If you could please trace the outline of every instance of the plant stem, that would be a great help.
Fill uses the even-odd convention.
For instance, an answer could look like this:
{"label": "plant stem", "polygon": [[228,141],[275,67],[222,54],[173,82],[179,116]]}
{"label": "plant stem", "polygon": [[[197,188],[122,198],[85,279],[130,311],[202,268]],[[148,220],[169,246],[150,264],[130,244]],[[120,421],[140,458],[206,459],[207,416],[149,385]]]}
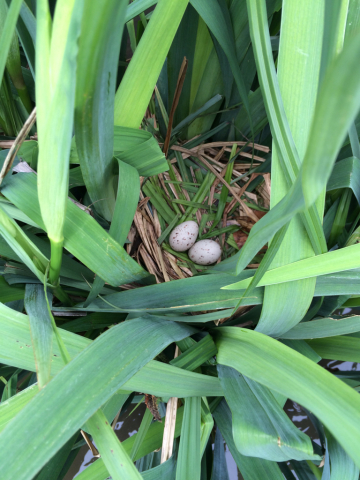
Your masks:
{"label": "plant stem", "polygon": [[306,460],[306,462],[314,475],[315,476],[317,480],[321,480],[322,476],[322,470],[321,470],[315,465],[310,461],[308,460]]}
{"label": "plant stem", "polygon": [[55,241],[50,238],[51,248],[51,255],[50,262],[49,279],[50,283],[54,286],[58,286],[62,258],[63,238],[59,241]]}

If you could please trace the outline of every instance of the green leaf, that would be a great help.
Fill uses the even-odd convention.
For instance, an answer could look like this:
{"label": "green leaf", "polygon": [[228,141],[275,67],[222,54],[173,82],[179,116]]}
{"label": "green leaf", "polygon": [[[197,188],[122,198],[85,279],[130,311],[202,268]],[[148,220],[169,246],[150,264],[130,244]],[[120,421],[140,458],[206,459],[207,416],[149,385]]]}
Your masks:
{"label": "green leaf", "polygon": [[[282,199],[296,179],[303,159],[318,87],[323,21],[322,16],[323,2],[314,3],[309,1],[307,8],[301,9],[298,4],[288,4],[284,6],[286,16],[283,16],[281,42],[282,46],[279,57],[279,84],[278,82],[273,59],[268,28],[268,21],[265,0],[258,0],[254,2],[247,1],[248,7],[251,37],[254,45],[256,62],[265,105],[274,140],[274,153],[273,166],[275,173],[275,193],[272,197],[272,208]],[[301,218],[310,239],[313,248],[318,255],[327,250],[317,209],[313,205],[309,211],[302,214]],[[300,223],[296,218],[291,228],[296,236],[304,239],[299,248],[304,249],[305,255],[313,252]],[[297,255],[297,248],[293,249],[290,240],[285,240],[289,245],[284,245],[284,251],[292,251],[291,258],[302,258]],[[294,35],[293,25],[296,20],[298,27]],[[301,102],[296,102],[294,98],[301,98]],[[291,235],[289,231],[286,238],[290,239]],[[318,205],[320,213],[324,208]],[[304,57],[312,60],[304,62]],[[304,128],[304,122],[309,125]],[[291,54],[295,51],[296,55]]]}
{"label": "green leaf", "polygon": [[322,460],[319,456],[314,454],[310,438],[299,430],[290,420],[269,389],[241,375],[234,369],[220,365],[218,365],[219,378],[224,390],[225,397],[233,415],[233,434],[236,447],[242,455],[258,457],[277,462],[288,461],[292,459],[297,460],[311,459]]}
{"label": "green leaf", "polygon": [[75,131],[77,148],[82,172],[86,187],[92,202],[96,203],[96,209],[106,220],[111,221],[114,212],[115,202],[113,164],[114,108],[115,86],[118,60],[127,4],[128,0],[103,0],[99,3],[86,0],[82,19],[76,87]]}
{"label": "green leaf", "polygon": [[[123,162],[128,164],[136,168],[139,174],[144,177],[155,175],[168,170],[168,165],[164,155],[160,149],[156,140],[148,131],[120,126],[114,125],[114,156]],[[79,163],[79,159],[77,154],[75,138],[74,136],[71,154],[71,163]],[[72,171],[69,172],[71,176]]]}
{"label": "green leaf", "polygon": [[7,215],[0,206],[0,233],[12,249],[22,261],[34,274],[41,282],[44,282],[44,273],[48,264],[48,260],[26,235],[16,222]]}
{"label": "green leaf", "polygon": [[215,0],[191,0],[191,3],[198,12],[222,48],[227,58],[234,77],[235,82],[245,109],[248,114],[251,122],[249,103],[248,100],[248,95],[237,59],[235,47],[234,35],[231,29],[231,21],[229,13],[227,9],[226,2],[220,3]]}
{"label": "green leaf", "polygon": [[[311,203],[308,197],[309,193],[304,193],[307,203],[311,204],[318,196],[325,186],[330,174],[332,166],[349,126],[354,119],[360,103],[360,87],[357,81],[358,74],[355,65],[360,68],[357,61],[360,43],[355,36],[344,48],[327,73],[320,90],[311,128],[307,151],[304,157],[303,171],[308,169],[306,175],[299,176],[286,196],[252,228],[248,240],[236,258],[238,262],[237,271],[245,267],[264,244],[286,223],[298,212],[304,209],[304,200],[299,181],[307,192],[317,192],[315,196],[311,193]],[[323,158],[327,159],[325,171],[323,167]],[[353,76],[351,82],[347,81],[348,76]],[[322,141],[318,141],[320,132]],[[337,95],[332,95],[335,90]],[[347,103],[351,103],[351,108]],[[347,101],[342,100],[346,97]]]}
{"label": "green leaf", "polygon": [[157,0],[137,0],[128,5],[126,12],[126,18],[125,22],[127,22],[134,18],[138,15],[154,5],[159,1]]}
{"label": "green leaf", "polygon": [[[103,334],[58,373],[14,419],[7,425],[0,435],[1,443],[6,446],[2,468],[4,477],[16,475],[19,480],[31,478],[71,436],[108,398],[167,345],[173,341],[186,337],[192,333],[193,329],[172,323],[138,319],[122,323]],[[21,446],[20,438],[24,438],[25,434],[28,438],[28,454],[19,456],[18,450]],[[36,414],[39,411],[43,412],[41,425],[39,425]],[[53,408],[57,403],[57,415],[53,416]],[[46,444],[41,440],[45,437],[49,438]],[[109,357],[108,351],[114,351],[113,355]],[[77,375],[81,367],[82,376]],[[28,436],[29,430],[33,435]],[[62,429],[60,425],[67,425]],[[61,388],[66,384],[66,389]],[[16,464],[13,458],[17,458]]]}
{"label": "green leaf", "polygon": [[[45,297],[44,289],[44,285],[37,285],[27,284],[25,292],[25,308],[28,314],[30,326],[31,337],[34,353],[39,389],[43,388],[50,380],[52,353],[52,343],[53,329]],[[49,301],[51,304],[51,295]]]}
{"label": "green leaf", "polygon": [[312,348],[323,358],[335,360],[340,360],[354,362],[358,362],[360,357],[359,352],[360,338],[349,336],[335,336],[328,338],[320,338],[306,341],[310,346]]}
{"label": "green leaf", "polygon": [[[63,239],[63,231],[67,204],[70,148],[73,126],[73,114],[75,99],[75,85],[76,61],[78,49],[77,45],[80,32],[81,17],[83,9],[83,0],[72,0],[72,3],[58,2],[55,14],[50,49],[48,44],[42,43],[42,35],[37,35],[36,54],[36,64],[44,62],[42,74],[47,66],[49,69],[44,77],[38,76],[36,87],[37,98],[44,96],[38,116],[39,142],[38,173],[38,190],[41,213],[52,247],[49,276],[51,283],[57,285],[61,262]],[[43,0],[38,3],[38,23],[43,29],[47,29],[47,24],[40,15]],[[47,65],[44,58],[49,55]],[[47,90],[49,95],[44,95]]]}
{"label": "green leaf", "polygon": [[[32,110],[32,103],[30,99],[28,91],[23,77],[21,65],[20,56],[19,41],[15,31],[14,32],[9,50],[6,66],[6,68],[10,76],[17,93],[22,103],[25,108],[27,113],[30,114]],[[3,25],[2,22],[5,22],[8,14],[8,8],[5,0],[1,0],[0,5],[0,18],[1,16],[0,33],[3,29]]]}
{"label": "green leaf", "polygon": [[302,322],[297,325],[285,333],[281,335],[281,338],[294,339],[306,339],[321,338],[349,334],[360,331],[360,316],[350,316],[352,317],[340,318],[332,318],[316,319],[312,321]]}
{"label": "green leaf", "polygon": [[216,429],[214,448],[214,456],[212,472],[211,480],[229,480],[227,465],[224,448],[224,441],[219,428]]}
{"label": "green leaf", "polygon": [[[192,76],[194,68],[194,55],[196,47],[197,33],[199,21],[199,15],[190,3],[188,4],[180,23],[168,54],[165,65],[167,76],[167,92],[159,92],[158,97],[168,98],[171,101],[167,111],[170,112],[171,102],[173,102],[179,75],[180,68],[185,56],[187,60],[187,67],[185,79],[182,87],[180,100],[174,113],[173,124],[177,127],[170,132],[172,136],[179,131],[178,126],[189,115],[192,80]],[[186,175],[182,178],[186,182]],[[158,82],[160,89],[162,84]]]}
{"label": "green leaf", "polygon": [[140,446],[144,439],[148,431],[150,426],[153,419],[153,415],[152,414],[148,408],[146,408],[145,412],[143,417],[134,443],[131,450],[130,455],[130,459],[134,459],[138,451]]}
{"label": "green leaf", "polygon": [[205,112],[222,99],[222,96],[219,94],[217,94],[209,100],[200,108],[194,112],[190,114],[180,122],[176,125],[176,127],[172,129],[172,136],[176,135],[178,133],[183,129],[189,124],[193,122],[196,118]]}
{"label": "green leaf", "polygon": [[200,438],[201,430],[200,426],[201,414],[201,397],[190,397],[185,400],[185,406],[181,432],[181,436],[178,457],[176,473],[176,480],[187,480],[190,478],[196,480],[200,480],[200,464],[201,460],[200,449]]}
{"label": "green leaf", "polygon": [[216,347],[210,335],[206,335],[200,342],[196,343],[179,356],[169,362],[176,367],[192,371],[216,355],[217,351]]}
{"label": "green leaf", "polygon": [[128,128],[124,126],[115,126],[114,135],[114,156],[120,160],[132,166],[138,170],[139,175],[144,176],[150,176],[158,174],[168,170],[168,165],[164,155],[160,149],[156,139],[148,132],[140,129]]}
{"label": "green leaf", "polygon": [[92,435],[94,441],[104,463],[113,480],[123,480],[124,478],[131,480],[141,480],[142,477],[135,467],[130,457],[126,451],[123,445],[119,440],[114,431],[101,410],[99,410],[87,421],[87,425]]}
{"label": "green leaf", "polygon": [[175,480],[176,468],[175,470],[176,464],[174,454],[169,460],[158,466],[146,471],[142,472],[142,478],[145,480]]}
{"label": "green leaf", "polygon": [[[66,249],[104,280],[112,285],[116,286],[147,277],[149,274],[143,270],[107,232],[90,216],[68,199],[67,204],[64,228],[64,245]],[[41,217],[36,188],[36,175],[29,173],[21,173],[7,179],[2,186],[2,193],[42,228],[46,229]],[[82,248],[85,243],[87,248]]]}
{"label": "green leaf", "polygon": [[[251,36],[255,39],[261,38],[261,47],[267,49],[262,58],[258,43],[255,43],[255,54],[258,70],[264,78],[260,85],[267,84],[263,91],[273,136],[271,208],[275,205],[286,195],[297,176],[303,159],[310,130],[310,123],[313,115],[318,87],[322,45],[323,18],[324,2],[314,2],[308,0],[305,7],[297,3],[284,3],[282,11],[281,31],[278,61],[277,81],[270,48],[265,1],[248,2]],[[307,279],[300,282],[265,288],[263,309],[257,328],[260,332],[274,336],[289,329],[303,318],[311,302],[315,286],[315,279]],[[274,246],[275,257],[269,268],[273,268],[327,251],[325,239],[320,220],[323,211],[324,195],[318,202],[300,216],[292,219],[285,233],[280,247]],[[259,17],[263,19],[260,26],[256,24],[255,4],[259,5]],[[262,27],[266,32],[257,32]]]}
{"label": "green leaf", "polygon": [[355,157],[351,157],[340,161],[335,164],[327,185],[327,191],[331,191],[343,188],[351,188],[358,202],[360,203],[360,160]]}
{"label": "green leaf", "polygon": [[8,285],[8,284],[2,276],[0,276],[0,302],[3,303],[19,300],[23,299],[24,297],[25,291],[23,288],[19,287],[12,287]]}
{"label": "green leaf", "polygon": [[269,268],[273,261],[284,239],[290,224],[284,225],[281,229],[277,231],[272,240],[259,266],[256,270],[253,276],[249,285],[246,289],[239,301],[237,307],[243,305],[247,298],[250,297],[253,291],[258,285],[264,275]]}
{"label": "green leaf", "polygon": [[[138,372],[123,386],[124,390],[133,391],[145,391],[156,396],[175,396],[180,398],[190,396],[222,396],[222,389],[217,378],[191,372],[156,361],[152,361]],[[4,363],[31,371],[36,371],[34,355],[32,350],[29,321],[27,316],[13,310],[0,303],[0,361]],[[72,358],[76,356],[84,349],[91,344],[91,340],[64,330],[58,329],[67,350]],[[53,356],[51,366],[53,376],[61,371],[64,365],[57,342],[53,341]],[[159,321],[169,323],[160,318]]]}
{"label": "green leaf", "polygon": [[251,379],[294,400],[312,412],[329,429],[356,464],[360,463],[357,452],[360,445],[359,427],[360,423],[360,399],[357,393],[312,361],[268,336],[249,330],[230,327],[225,327],[216,330],[216,342],[218,349],[217,359],[219,364],[230,366]]}
{"label": "green leaf", "polygon": [[351,480],[358,480],[359,476],[359,469],[337,441],[328,430],[326,433],[327,440],[328,454],[330,458],[331,468],[331,480],[341,480],[345,478]]}
{"label": "green leaf", "polygon": [[[140,192],[140,183],[139,176],[135,168],[118,160],[119,168],[119,176],[118,189],[114,213],[114,217],[110,227],[109,234],[122,246],[125,242],[131,227],[138,204]],[[88,298],[84,304],[85,307],[97,297],[106,282],[97,276],[94,282]]]}
{"label": "green leaf", "polygon": [[277,464],[273,462],[260,458],[244,456],[237,449],[233,440],[232,425],[232,419],[231,412],[224,399],[223,399],[213,413],[217,425],[236,463],[236,464],[245,480],[261,480],[265,479],[274,480],[283,480],[283,476]]}
{"label": "green leaf", "polygon": [[[27,60],[29,67],[30,72],[29,73],[32,79],[36,78],[35,77],[35,53],[36,31],[36,18],[27,4],[23,2],[21,7],[20,14],[17,24],[17,32]],[[26,73],[23,69],[23,73],[26,83]]]}
{"label": "green leaf", "polygon": [[[164,423],[156,422],[151,425],[147,434],[141,446],[137,456],[134,458],[138,459],[148,454],[161,447],[164,428]],[[156,480],[159,478],[162,480],[171,480],[175,470],[175,460],[173,455],[168,461],[158,467],[142,473],[143,479]],[[105,479],[108,475],[107,470],[101,458],[100,458],[78,475],[79,480],[92,480],[101,478]],[[175,438],[180,435],[184,411],[184,407],[182,407],[177,410],[177,414],[175,430]],[[136,441],[138,433],[136,433],[124,441],[123,445],[126,452],[130,453],[133,446]],[[156,477],[159,472],[162,476]],[[170,476],[167,477],[167,472]]]}
{"label": "green leaf", "polygon": [[138,128],[145,113],[165,59],[182,17],[188,4],[188,0],[174,0],[170,3],[165,0],[159,0],[156,8],[152,15],[151,21],[145,30],[122,80],[115,97],[115,110],[114,117],[115,125]]}
{"label": "green leaf", "polygon": [[340,148],[345,136],[356,116],[360,106],[360,86],[356,79],[360,73],[360,65],[356,58],[360,53],[360,34],[357,34],[348,41],[341,52],[328,68],[320,89],[305,157],[302,174],[302,182],[305,199],[307,204],[312,204],[323,189],[323,180],[327,181],[330,176],[335,157]]}
{"label": "green leaf", "polygon": [[[235,277],[224,274],[206,276],[196,277],[150,286],[143,288],[141,298],[135,290],[130,290],[116,294],[108,295],[103,299],[97,299],[88,307],[88,311],[126,311],[128,312],[145,311],[149,313],[161,313],[178,314],[184,312],[188,312],[210,310],[234,307],[237,303],[237,299],[243,292],[231,292],[220,289]],[[262,303],[262,289],[256,289],[248,300],[248,304],[255,304]],[[239,278],[247,278],[254,273],[248,270],[241,273]]]}
{"label": "green leaf", "polygon": [[22,4],[22,0],[13,0],[10,5],[6,18],[3,24],[1,21],[2,29],[0,26],[0,53],[1,51],[0,60],[0,78],[2,82],[4,72],[10,48],[13,38],[13,33],[15,32],[16,24]]}
{"label": "green leaf", "polygon": [[318,355],[304,340],[282,339],[281,338],[281,343],[282,343],[287,346],[313,361],[313,362],[317,363],[321,360],[321,356]]}
{"label": "green leaf", "polygon": [[211,433],[214,427],[214,421],[206,397],[201,397],[201,425],[200,448],[200,457],[202,458],[208,444]]}
{"label": "green leaf", "polygon": [[71,437],[69,441],[64,444],[64,445],[54,456],[42,469],[36,478],[36,480],[47,480],[50,478],[56,478],[61,475],[62,470],[65,466],[66,469],[66,463],[71,456],[73,446],[75,442],[78,437],[78,432],[73,436]]}
{"label": "green leaf", "polygon": [[[296,280],[334,273],[359,268],[360,266],[360,261],[357,257],[360,248],[359,243],[351,246],[333,251],[320,255],[302,260],[267,271],[259,282],[259,286],[291,282]],[[246,279],[236,283],[222,288],[230,290],[237,289],[245,289],[250,283],[251,279]]]}

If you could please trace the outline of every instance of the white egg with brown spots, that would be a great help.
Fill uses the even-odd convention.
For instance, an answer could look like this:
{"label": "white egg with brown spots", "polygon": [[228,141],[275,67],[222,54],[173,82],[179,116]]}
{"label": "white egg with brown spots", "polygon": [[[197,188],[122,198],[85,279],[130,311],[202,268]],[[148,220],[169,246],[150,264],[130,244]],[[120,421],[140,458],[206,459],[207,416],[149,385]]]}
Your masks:
{"label": "white egg with brown spots", "polygon": [[193,246],[196,241],[198,235],[199,229],[198,224],[193,221],[187,221],[178,225],[171,233],[169,237],[169,241],[171,248],[175,251],[179,252],[183,252],[189,250]]}
{"label": "white egg with brown spots", "polygon": [[189,258],[195,263],[201,265],[210,265],[216,262],[220,258],[222,253],[221,248],[218,243],[212,240],[205,239],[195,243],[191,248],[188,253]]}

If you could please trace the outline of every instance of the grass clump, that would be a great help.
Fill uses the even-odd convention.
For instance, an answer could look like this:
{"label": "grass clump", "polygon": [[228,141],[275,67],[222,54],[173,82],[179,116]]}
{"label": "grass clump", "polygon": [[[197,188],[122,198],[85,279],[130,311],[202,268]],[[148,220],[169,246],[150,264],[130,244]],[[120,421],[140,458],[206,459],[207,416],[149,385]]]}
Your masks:
{"label": "grass clump", "polygon": [[[87,442],[97,460],[78,476],[79,480],[102,479],[227,479],[224,441],[245,480],[308,478],[359,478],[360,417],[359,378],[355,370],[330,371],[327,360],[359,363],[360,301],[359,276],[360,166],[359,127],[360,89],[359,2],[283,2],[269,0],[187,1],[66,0],[29,2],[0,0],[0,129],[0,346],[2,479],[64,479],[80,447]],[[200,266],[170,247],[169,235],[176,226],[191,219],[199,224],[199,240],[214,239],[222,249],[216,265]],[[112,429],[120,416],[131,411],[133,401],[147,405],[138,433],[121,443]],[[299,430],[283,411],[286,400],[299,403],[315,427],[319,441]]]}

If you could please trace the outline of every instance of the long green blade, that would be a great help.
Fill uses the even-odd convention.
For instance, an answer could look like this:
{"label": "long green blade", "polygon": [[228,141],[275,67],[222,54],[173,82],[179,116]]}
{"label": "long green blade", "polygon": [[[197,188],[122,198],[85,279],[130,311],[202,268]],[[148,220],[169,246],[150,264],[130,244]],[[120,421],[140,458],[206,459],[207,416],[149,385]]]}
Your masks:
{"label": "long green blade", "polygon": [[[118,160],[119,170],[119,178],[117,195],[113,219],[108,233],[123,247],[132,224],[139,200],[140,190],[140,184],[138,172],[134,167]],[[85,307],[90,304],[97,296],[99,294],[105,283],[101,278],[97,276],[94,282],[88,298],[84,304]]]}
{"label": "long green blade", "polygon": [[[310,194],[304,191],[317,192],[315,196],[311,193],[311,203],[315,201],[325,186],[330,174],[331,169],[346,133],[360,106],[360,85],[357,81],[360,70],[358,59],[360,52],[360,44],[359,37],[355,36],[347,44],[327,72],[321,87],[312,123],[307,150],[304,157],[304,171],[308,170],[305,177],[299,174],[296,182],[285,197],[266,215],[252,228],[248,240],[237,258],[237,272],[241,271],[251,260],[265,243],[271,239],[274,234],[298,212],[305,208],[305,200],[299,183],[302,182],[305,197]],[[347,81],[351,75],[351,82]],[[324,167],[324,158],[327,162]],[[321,134],[321,141],[318,140]],[[337,95],[332,94],[336,91]]]}
{"label": "long green blade", "polygon": [[[74,204],[71,200],[67,198],[67,208],[64,227],[64,246],[69,251],[79,260],[97,274],[104,280],[114,286],[148,277],[148,273],[142,269],[140,265],[131,258],[125,251],[93,218]],[[45,229],[40,212],[39,202],[36,189],[36,176],[30,173],[26,174],[21,173],[7,179],[2,189],[3,194],[22,210],[28,214],[41,228]],[[86,244],[86,248],[82,247]]]}
{"label": "long green blade", "polygon": [[[302,179],[304,194],[307,204],[313,203],[319,195],[323,188],[323,181],[319,180],[321,175],[326,181],[330,176],[335,156],[339,149],[343,140],[358,112],[360,103],[360,86],[356,79],[360,73],[360,66],[354,57],[354,53],[358,54],[360,50],[360,34],[355,34],[347,43],[341,52],[329,67],[321,86],[313,120],[303,166]],[[307,182],[311,179],[311,185]],[[348,76],[350,70],[352,74]]]}
{"label": "long green blade", "polygon": [[283,480],[283,476],[277,463],[260,458],[245,456],[240,453],[237,449],[234,442],[232,430],[232,419],[231,412],[224,398],[213,413],[213,415],[218,427],[239,469],[245,480],[261,480],[265,478],[272,480]]}
{"label": "long green blade", "polygon": [[181,435],[179,451],[177,464],[176,475],[176,480],[186,480],[190,478],[196,480],[200,480],[200,464],[201,460],[200,449],[200,424],[201,402],[201,397],[189,397],[185,402],[185,407]]}
{"label": "long green blade", "polygon": [[91,432],[97,448],[105,465],[113,480],[122,480],[125,478],[129,480],[141,480],[142,477],[134,465],[130,457],[126,451],[123,445],[119,440],[111,426],[108,422],[104,414],[100,409],[87,421],[87,425]]}
{"label": "long green blade", "polygon": [[263,386],[241,375],[235,370],[218,364],[219,377],[224,390],[224,394],[233,416],[233,433],[235,445],[242,455],[258,457],[273,461],[282,461],[312,459],[320,460],[320,457],[314,454],[310,438],[298,430],[288,417],[270,390]]}
{"label": "long green blade", "polygon": [[2,236],[18,257],[36,276],[41,282],[44,282],[44,275],[48,262],[48,260],[26,235],[13,219],[8,216],[0,206],[0,232]]}
{"label": "long green blade", "polygon": [[[153,395],[166,397],[173,396],[180,398],[190,396],[222,396],[222,390],[217,378],[191,372],[163,363],[152,361],[125,383],[124,390],[133,391],[144,391]],[[4,305],[0,304],[0,328],[1,332],[0,341],[0,362],[35,372],[36,368],[32,346],[29,321],[27,316],[15,311]],[[64,330],[58,329],[67,350],[72,358],[76,357],[79,353],[92,343],[89,339]],[[54,338],[52,348],[53,353],[51,367],[51,374],[54,375],[60,372],[64,365],[58,345]],[[14,337],[19,341],[13,342]],[[168,320],[159,320],[163,322],[168,322]]]}
{"label": "long green blade", "polygon": [[360,331],[360,316],[351,316],[353,317],[341,318],[327,318],[314,320],[310,322],[301,322],[287,332],[281,335],[281,338],[292,339],[308,339],[321,338],[355,333]]}
{"label": "long green blade", "polygon": [[281,343],[267,336],[250,330],[228,327],[216,330],[218,352],[217,359],[220,364],[231,366],[251,379],[276,391],[297,402],[314,413],[328,428],[357,465],[360,463],[358,452],[360,445],[359,427],[360,423],[360,398],[356,392],[315,363]]}
{"label": "long green blade", "polygon": [[25,307],[29,317],[31,337],[34,353],[39,389],[43,388],[50,380],[52,353],[52,343],[53,329],[46,302],[43,285],[34,285],[26,284],[25,301]]}
{"label": "long green blade", "polygon": [[145,113],[165,59],[182,17],[188,4],[188,0],[173,0],[169,2],[166,0],[160,0],[157,5],[150,21],[137,47],[133,57],[128,67],[115,97],[115,111],[114,115],[115,125],[138,128]]}
{"label": "long green blade", "polygon": [[106,220],[111,221],[114,212],[115,200],[113,166],[114,105],[116,74],[122,34],[128,0],[104,0],[97,2],[86,0],[82,20],[76,88],[75,132],[77,141],[77,148],[84,180],[91,200],[96,203],[96,209]]}
{"label": "long green blade", "polygon": [[[68,192],[69,160],[73,123],[73,114],[75,98],[75,83],[76,61],[78,49],[77,45],[80,32],[81,17],[83,8],[83,0],[73,0],[69,3],[62,1],[57,4],[50,49],[48,43],[42,43],[43,35],[37,35],[36,62],[41,64],[48,55],[48,64],[44,64],[42,74],[48,66],[48,71],[44,77],[39,77],[36,83],[37,99],[49,92],[41,104],[40,116],[38,117],[39,133],[38,184],[39,200],[41,213],[52,247],[49,276],[51,283],[57,285],[61,263],[63,239],[63,232]],[[41,13],[44,8],[44,0],[39,0],[38,5],[38,23],[41,29],[47,29],[47,20],[42,17]]]}
{"label": "long green blade", "polygon": [[[32,478],[36,473],[89,417],[119,388],[168,344],[175,340],[179,340],[192,333],[193,329],[166,322],[166,326],[154,321],[137,319],[120,324],[101,336],[69,363],[5,428],[0,435],[2,445],[6,446],[3,452],[2,474],[6,479],[15,476],[18,480]],[[22,443],[21,438],[28,438],[28,449],[19,456]],[[42,421],[40,426],[36,413],[42,411]],[[53,408],[57,409],[57,415],[53,416]],[[48,440],[46,444],[42,443],[45,436]],[[114,351],[113,355],[109,357],[108,351]],[[82,372],[81,378],[78,374],[80,367]]]}
{"label": "long green blade", "polygon": [[0,36],[0,78],[2,82],[5,67],[9,51],[13,37],[13,33],[15,32],[16,24],[23,1],[21,0],[15,0],[11,2]]}
{"label": "long green blade", "polygon": [[[261,286],[290,282],[301,279],[314,277],[353,269],[360,268],[360,245],[356,244],[348,247],[329,252],[324,254],[302,260],[270,270],[264,274],[258,285]],[[230,290],[246,288],[250,283],[250,279],[246,279],[222,288]]]}

